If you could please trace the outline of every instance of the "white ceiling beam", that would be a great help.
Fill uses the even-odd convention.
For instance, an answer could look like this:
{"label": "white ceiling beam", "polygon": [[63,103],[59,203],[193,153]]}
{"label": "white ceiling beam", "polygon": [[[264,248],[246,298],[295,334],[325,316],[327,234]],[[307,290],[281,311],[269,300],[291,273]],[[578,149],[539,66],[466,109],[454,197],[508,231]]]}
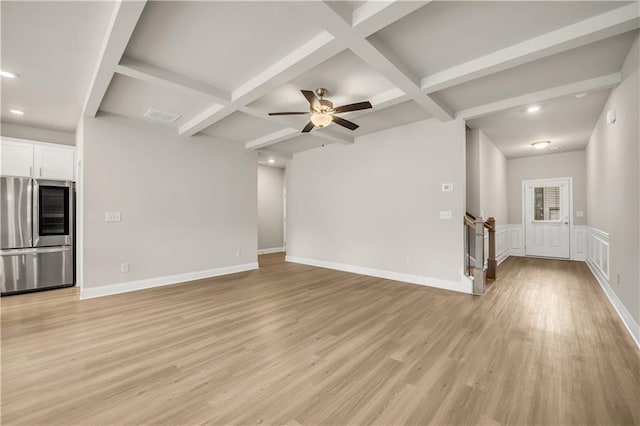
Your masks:
{"label": "white ceiling beam", "polygon": [[640,28],[640,7],[635,3],[602,14],[522,42],[459,65],[450,68],[423,78],[420,84],[422,90],[426,93],[431,93],[457,85],[548,56],[591,43],[635,29]]}
{"label": "white ceiling beam", "polygon": [[114,5],[112,14],[93,74],[88,93],[83,106],[83,115],[95,116],[105,95],[116,68],[123,54],[145,6],[147,0],[118,0]]}
{"label": "white ceiling beam", "polygon": [[261,73],[233,91],[231,95],[231,102],[222,108],[209,108],[183,125],[179,129],[180,134],[192,135],[206,128],[259,98],[270,91],[309,70],[343,50],[344,46],[329,33],[324,32],[298,48]]}
{"label": "white ceiling beam", "polygon": [[[399,67],[400,61],[384,54],[370,43],[365,37],[348,23],[324,1],[316,0],[317,1],[301,2],[294,4],[306,17],[321,26],[368,64],[383,75],[431,115],[445,121],[454,118],[451,114],[422,91],[418,81]],[[393,5],[402,5],[402,2],[395,2],[380,10],[385,12],[386,19],[392,22],[402,17],[402,13],[408,13],[406,8]],[[380,19],[376,19],[377,24],[383,26],[386,24]],[[369,16],[368,20],[373,20],[375,16]]]}
{"label": "white ceiling beam", "polygon": [[155,66],[133,58],[125,56],[115,68],[115,72],[139,80],[162,87],[203,94],[213,99],[216,103],[225,105],[231,102],[231,94],[223,90],[170,71]]}
{"label": "white ceiling beam", "polygon": [[300,130],[292,128],[286,128],[253,140],[246,143],[245,145],[246,149],[258,150],[269,146],[275,144],[284,140],[289,139],[300,134]]}
{"label": "white ceiling beam", "polygon": [[578,82],[552,88],[490,103],[483,105],[459,111],[456,114],[456,119],[460,119],[469,120],[489,115],[506,110],[532,104],[581,93],[586,92],[610,88],[619,84],[623,80],[620,72],[610,74]]}
{"label": "white ceiling beam", "polygon": [[354,10],[352,13],[351,25],[361,36],[366,37],[376,32],[429,3],[432,0],[421,0],[407,1],[393,0],[389,1],[369,0]]}

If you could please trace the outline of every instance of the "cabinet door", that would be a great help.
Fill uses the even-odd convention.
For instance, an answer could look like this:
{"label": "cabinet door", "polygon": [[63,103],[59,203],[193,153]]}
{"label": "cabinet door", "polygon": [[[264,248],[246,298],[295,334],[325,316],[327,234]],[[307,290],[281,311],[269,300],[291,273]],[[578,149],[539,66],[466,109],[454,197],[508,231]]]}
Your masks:
{"label": "cabinet door", "polygon": [[35,146],[35,161],[36,165],[35,178],[58,180],[74,181],[74,162],[75,150],[72,148],[63,148],[44,146]]}
{"label": "cabinet door", "polygon": [[31,177],[34,163],[34,152],[33,145],[24,143],[8,141],[3,140],[1,143],[1,154],[0,175],[4,176],[27,177]]}

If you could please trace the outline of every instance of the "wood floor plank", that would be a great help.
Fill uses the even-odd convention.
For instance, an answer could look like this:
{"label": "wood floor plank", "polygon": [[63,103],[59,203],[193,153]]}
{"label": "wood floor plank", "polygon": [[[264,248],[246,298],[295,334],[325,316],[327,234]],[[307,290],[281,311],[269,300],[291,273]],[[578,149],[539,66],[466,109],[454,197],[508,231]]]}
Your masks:
{"label": "wood floor plank", "polygon": [[76,288],[1,298],[1,419],[3,425],[282,424],[293,425],[436,424],[530,425],[640,424],[640,355],[585,263],[510,257],[498,269],[499,278],[483,298],[436,289],[284,262],[283,252],[259,256],[260,270],[79,302]]}

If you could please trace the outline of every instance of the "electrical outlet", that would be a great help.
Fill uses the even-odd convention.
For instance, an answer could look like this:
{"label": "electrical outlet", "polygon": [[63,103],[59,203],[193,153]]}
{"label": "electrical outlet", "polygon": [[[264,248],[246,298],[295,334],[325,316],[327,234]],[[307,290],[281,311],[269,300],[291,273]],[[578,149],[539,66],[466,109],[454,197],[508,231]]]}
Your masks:
{"label": "electrical outlet", "polygon": [[406,265],[410,265],[412,262],[412,260],[410,256],[405,256],[405,263]]}
{"label": "electrical outlet", "polygon": [[443,183],[442,186],[442,192],[449,192],[453,191],[453,184],[451,183]]}
{"label": "electrical outlet", "polygon": [[120,267],[121,273],[125,273],[129,272],[129,263],[121,263]]}
{"label": "electrical outlet", "polygon": [[105,221],[108,222],[120,222],[121,220],[121,216],[120,212],[106,212],[105,215]]}
{"label": "electrical outlet", "polygon": [[242,255],[242,250],[238,249],[236,252],[236,256],[239,257],[243,256]]}
{"label": "electrical outlet", "polygon": [[582,211],[577,211],[576,213],[576,217],[584,217],[584,212]]}

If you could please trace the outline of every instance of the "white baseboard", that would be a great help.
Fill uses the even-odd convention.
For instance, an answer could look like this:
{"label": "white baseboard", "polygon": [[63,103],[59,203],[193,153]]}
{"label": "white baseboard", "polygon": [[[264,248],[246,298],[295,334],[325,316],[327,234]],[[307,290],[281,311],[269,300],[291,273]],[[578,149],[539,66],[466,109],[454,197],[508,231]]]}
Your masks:
{"label": "white baseboard", "polygon": [[336,270],[381,278],[438,288],[469,294],[473,292],[472,282],[462,275],[460,281],[446,280],[410,274],[389,271],[371,268],[344,264],[314,259],[291,256],[286,256],[285,261]]}
{"label": "white baseboard", "polygon": [[273,247],[275,248],[258,249],[257,253],[260,255],[263,254],[268,254],[281,252],[285,252],[285,247]]}
{"label": "white baseboard", "polygon": [[153,278],[94,287],[82,288],[80,298],[81,300],[146,289],[213,277],[214,277],[251,270],[258,269],[258,263],[249,263],[206,270]]}
{"label": "white baseboard", "polygon": [[634,319],[620,300],[617,295],[610,286],[607,280],[598,267],[594,264],[590,258],[587,258],[586,262],[589,268],[609,300],[621,319],[625,327],[640,350],[640,326]]}

